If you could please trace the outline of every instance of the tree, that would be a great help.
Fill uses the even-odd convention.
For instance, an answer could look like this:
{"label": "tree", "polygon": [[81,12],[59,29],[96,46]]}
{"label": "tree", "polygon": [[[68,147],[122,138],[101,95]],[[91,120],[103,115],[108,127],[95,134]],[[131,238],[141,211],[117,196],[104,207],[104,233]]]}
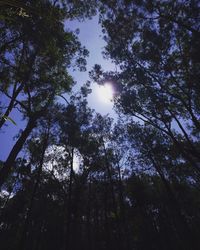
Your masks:
{"label": "tree", "polygon": [[138,1],[134,2],[126,1],[102,1],[100,20],[102,24],[106,42],[105,55],[113,60],[121,68],[118,73],[102,73],[100,69],[96,66],[96,73],[92,75],[96,80],[98,77],[100,82],[113,77],[119,93],[115,100],[116,108],[125,115],[130,116],[140,120],[142,124],[148,124],[159,130],[167,136],[179,150],[182,156],[193,168],[194,172],[199,172],[199,114],[199,102],[197,97],[199,94],[198,80],[199,76],[199,61],[193,53],[197,53],[197,47],[200,32],[199,27],[199,11],[198,1],[193,1],[189,3],[181,1],[175,3],[171,1],[149,3],[149,1]]}
{"label": "tree", "polygon": [[[11,151],[1,171],[0,178],[0,186],[5,181],[17,156],[34,127],[37,125],[37,120],[43,116],[55,99],[58,94],[69,91],[74,82],[72,78],[65,69],[72,64],[76,56],[75,64],[84,71],[86,62],[84,58],[88,53],[86,49],[82,47],[75,34],[69,31],[65,31],[63,21],[65,17],[63,10],[59,7],[54,5],[50,2],[36,1],[30,3],[32,7],[37,8],[38,13],[27,17],[16,16],[8,21],[5,19],[1,24],[1,32],[2,44],[1,53],[2,57],[1,70],[2,76],[1,92],[8,98],[9,102],[4,114],[1,118],[0,127],[7,121],[3,117],[8,117],[13,108],[17,107],[25,118],[29,120],[25,129]],[[3,15],[6,16],[6,9],[2,9]]]}
{"label": "tree", "polygon": [[[102,250],[113,249],[126,250],[167,249],[178,250],[199,249],[199,230],[200,226],[199,199],[199,114],[198,84],[199,64],[198,50],[199,24],[199,5],[197,1],[188,2],[184,1],[172,2],[126,1],[66,1],[25,1],[25,6],[38,10],[38,14],[32,12],[25,16],[17,15],[18,9],[5,4],[1,11],[3,18],[0,31],[2,63],[1,68],[2,76],[1,95],[9,100],[12,108],[17,108],[27,122],[25,129],[19,136],[6,161],[0,163],[0,181],[3,185],[0,194],[0,240],[2,249],[59,250],[70,249],[79,250]],[[115,90],[115,108],[119,115],[116,124],[110,117],[97,114],[87,106],[87,96],[91,91],[87,82],[79,92],[70,96],[66,96],[73,82],[65,68],[78,63],[84,69],[86,52],[81,46],[74,34],[63,28],[64,17],[81,19],[91,14],[99,6],[100,20],[103,26],[107,43],[105,55],[110,57],[121,68],[117,72],[103,72],[100,66],[96,65],[94,71],[89,74],[102,85],[106,79],[111,81]],[[5,107],[2,99],[0,109],[3,114],[9,117]],[[3,27],[7,27],[8,33],[3,32]],[[49,26],[56,32],[51,34]],[[49,35],[49,41],[45,40],[45,35]],[[58,97],[65,101],[62,105]],[[50,10],[45,15],[43,10]]]}

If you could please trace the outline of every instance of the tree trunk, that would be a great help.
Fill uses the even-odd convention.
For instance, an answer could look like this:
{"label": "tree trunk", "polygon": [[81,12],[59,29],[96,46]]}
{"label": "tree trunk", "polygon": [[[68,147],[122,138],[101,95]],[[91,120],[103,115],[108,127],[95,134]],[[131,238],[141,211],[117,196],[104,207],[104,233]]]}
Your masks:
{"label": "tree trunk", "polygon": [[23,84],[22,83],[16,91],[14,89],[12,97],[8,106],[4,114],[0,120],[0,128],[3,126],[6,121],[7,120],[3,118],[3,116],[8,117],[13,108],[15,104],[15,101],[17,97],[23,88]]}
{"label": "tree trunk", "polygon": [[32,215],[33,208],[35,197],[37,192],[41,177],[42,169],[44,161],[45,153],[48,146],[49,132],[49,128],[48,131],[46,135],[45,136],[42,149],[40,161],[39,162],[38,171],[35,183],[33,189],[30,201],[27,212],[26,217],[23,228],[21,238],[19,244],[19,248],[17,249],[21,250],[26,249],[27,234],[29,231],[29,227]]}
{"label": "tree trunk", "polygon": [[67,208],[66,221],[64,221],[64,247],[65,249],[69,249],[71,246],[71,222],[72,204],[72,194],[73,176],[74,172],[73,167],[74,153],[74,149],[72,148],[71,154],[70,169],[69,184],[68,191]]}
{"label": "tree trunk", "polygon": [[0,189],[6,180],[9,176],[11,172],[13,165],[14,167],[15,160],[18,154],[21,150],[26,140],[35,126],[36,126],[36,119],[34,119],[30,118],[28,122],[26,127],[17,141],[13,147],[8,157],[0,171]]}
{"label": "tree trunk", "polygon": [[191,246],[192,249],[196,249],[195,238],[194,232],[192,233],[189,227],[185,217],[182,213],[181,205],[179,203],[168,181],[165,177],[160,167],[155,161],[152,156],[148,155],[159,175],[164,186],[168,196],[169,205],[171,214],[178,232],[178,236],[180,241],[180,246],[182,246],[182,249],[190,249],[187,247]]}

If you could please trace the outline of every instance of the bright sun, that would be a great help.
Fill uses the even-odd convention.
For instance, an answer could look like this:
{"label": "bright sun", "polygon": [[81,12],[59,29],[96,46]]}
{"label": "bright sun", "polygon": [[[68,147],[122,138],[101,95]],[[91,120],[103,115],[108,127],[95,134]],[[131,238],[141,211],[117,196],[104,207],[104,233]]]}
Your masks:
{"label": "bright sun", "polygon": [[98,87],[98,94],[101,101],[105,103],[110,103],[113,98],[113,89],[111,84],[107,83],[106,84],[99,86]]}

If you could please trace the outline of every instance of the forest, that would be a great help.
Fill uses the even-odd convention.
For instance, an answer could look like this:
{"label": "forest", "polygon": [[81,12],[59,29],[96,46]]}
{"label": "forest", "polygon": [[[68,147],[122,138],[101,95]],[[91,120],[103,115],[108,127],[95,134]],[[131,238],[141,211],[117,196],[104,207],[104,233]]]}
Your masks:
{"label": "forest", "polygon": [[[0,0],[0,133],[4,133],[6,127],[19,127],[11,113],[17,111],[25,127],[16,133],[14,143],[5,160],[0,160],[0,250],[7,250],[200,250],[200,244],[200,6],[200,0],[22,0]],[[76,83],[70,69],[86,71],[89,51],[81,42],[76,31],[71,30],[64,24],[68,21],[84,22],[98,16],[106,46],[102,50],[105,59],[111,60],[116,66],[116,70],[110,71],[104,70],[101,64],[95,64],[89,74],[90,81],[82,83],[81,88],[75,93],[71,91]],[[88,97],[91,93],[92,81],[102,85],[109,81],[114,89],[113,105],[118,119],[98,113],[88,105]],[[0,151],[6,146],[6,142],[0,140]]]}

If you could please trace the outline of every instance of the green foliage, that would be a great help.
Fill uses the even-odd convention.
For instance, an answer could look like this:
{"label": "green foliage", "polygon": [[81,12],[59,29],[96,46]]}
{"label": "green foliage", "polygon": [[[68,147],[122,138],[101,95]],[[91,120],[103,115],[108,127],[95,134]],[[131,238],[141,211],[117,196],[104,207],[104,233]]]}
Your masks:
{"label": "green foliage", "polygon": [[118,87],[118,95],[115,99],[115,105],[117,110],[131,118],[130,123],[133,119],[141,121],[141,125],[151,126],[158,130],[170,139],[173,143],[174,147],[178,149],[183,158],[195,169],[192,170],[199,173],[199,155],[200,151],[199,138],[200,129],[199,116],[200,118],[198,97],[199,95],[199,60],[194,58],[194,53],[198,53],[196,45],[200,37],[199,20],[199,8],[198,1],[194,1],[190,4],[186,1],[173,2],[169,1],[160,2],[156,1],[150,4],[149,1],[138,1],[134,2],[124,1],[102,1],[102,8],[100,16],[100,20],[104,30],[106,44],[105,51],[105,55],[113,60],[120,68],[120,72],[102,72],[96,65],[92,74],[92,78],[100,82],[105,81],[112,76]]}

